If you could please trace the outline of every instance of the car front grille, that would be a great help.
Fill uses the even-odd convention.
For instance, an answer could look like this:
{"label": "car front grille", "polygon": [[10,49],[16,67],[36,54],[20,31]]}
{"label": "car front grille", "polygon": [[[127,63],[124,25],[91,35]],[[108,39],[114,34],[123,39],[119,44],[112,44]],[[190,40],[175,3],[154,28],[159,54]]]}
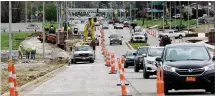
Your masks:
{"label": "car front grille", "polygon": [[90,55],[87,53],[83,53],[78,55],[81,57],[88,57]]}
{"label": "car front grille", "polygon": [[198,75],[202,74],[205,70],[201,68],[196,68],[198,69],[176,69],[176,73],[178,73],[180,75]]}
{"label": "car front grille", "polygon": [[141,37],[135,37],[135,39],[144,39]]}

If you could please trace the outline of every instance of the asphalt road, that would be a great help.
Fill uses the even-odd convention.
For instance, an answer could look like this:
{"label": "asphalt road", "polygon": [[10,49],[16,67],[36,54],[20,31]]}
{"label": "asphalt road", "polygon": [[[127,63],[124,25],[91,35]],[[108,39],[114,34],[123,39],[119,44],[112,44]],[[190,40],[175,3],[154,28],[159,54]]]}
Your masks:
{"label": "asphalt road", "polygon": [[[115,85],[120,83],[119,78],[119,74],[108,74],[110,70],[110,68],[105,66],[104,58],[101,54],[101,48],[97,46],[96,55],[96,59],[94,63],[88,64],[86,63],[74,64],[70,66],[67,66],[66,70],[56,74],[53,78],[51,78],[47,81],[36,87],[28,90],[21,95],[19,96],[120,96],[121,94],[121,88]],[[133,67],[130,67],[125,69],[126,84],[127,83],[128,83],[127,90],[128,95],[137,96],[156,96],[156,79],[154,75],[151,79],[143,79],[142,72],[143,71],[141,71],[137,73],[134,72]],[[130,36],[129,29],[126,28],[122,30],[120,29],[116,30],[111,26],[110,25],[110,29],[103,31],[105,32],[106,46],[109,50],[109,51],[113,52],[117,55],[115,56],[120,56],[125,53],[128,49],[127,45],[124,43],[129,40],[130,40]],[[168,95],[170,96],[175,95],[182,96],[186,96],[190,95],[195,96],[214,96],[212,95],[207,95],[204,91],[200,90],[189,91],[173,91],[172,95]],[[120,34],[124,37],[123,40],[123,44],[121,45],[114,45],[110,46],[109,43],[108,36],[113,33],[117,33]],[[157,45],[158,43],[157,39],[151,36],[149,36],[149,44],[152,45]]]}
{"label": "asphalt road", "polygon": [[[134,72],[134,68],[132,67],[130,67],[125,69],[125,73],[126,81],[129,82],[130,85],[128,86],[132,86],[141,96],[156,96],[156,76],[151,76],[151,79],[143,79],[143,75],[142,70],[139,72],[138,73]],[[110,28],[107,30],[105,30],[106,40],[107,48],[116,53],[118,57],[119,56],[124,55],[126,51],[129,50],[126,44],[124,43],[130,40],[130,36],[131,36],[129,29],[125,28],[123,30],[121,29],[113,29],[113,28],[111,25]],[[176,91],[172,90],[169,96],[176,96],[174,95],[181,96],[214,96],[209,93],[205,93],[205,91],[203,90],[182,90]],[[124,37],[123,40],[123,44],[121,45],[116,45],[110,46],[109,43],[108,37],[110,34],[114,34],[116,33],[121,35]],[[148,43],[152,46],[157,46],[159,45],[158,38],[156,38],[150,35],[147,36],[149,36]],[[172,43],[182,43],[185,41],[181,40],[177,40],[173,39]]]}

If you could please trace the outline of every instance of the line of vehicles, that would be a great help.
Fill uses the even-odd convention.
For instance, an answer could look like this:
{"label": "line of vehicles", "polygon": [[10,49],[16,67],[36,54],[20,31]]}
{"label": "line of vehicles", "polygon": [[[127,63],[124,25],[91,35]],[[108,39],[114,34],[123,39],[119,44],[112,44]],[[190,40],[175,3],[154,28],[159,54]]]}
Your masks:
{"label": "line of vehicles", "polygon": [[173,89],[177,91],[178,90],[199,89],[203,89],[207,92],[209,92],[214,95],[215,91],[215,60],[215,56],[211,56],[208,49],[204,45],[200,44],[192,43],[183,43],[181,44],[169,44],[164,47],[156,46],[142,46],[140,47],[136,50],[130,50],[126,52],[124,56],[125,58],[125,62],[124,67],[127,68],[130,66],[134,66],[134,72],[139,72],[139,70],[143,70],[143,78],[145,79],[149,79],[151,75],[156,75],[156,70],[158,67],[163,69],[164,73],[164,88],[165,94],[169,94],[169,90]]}

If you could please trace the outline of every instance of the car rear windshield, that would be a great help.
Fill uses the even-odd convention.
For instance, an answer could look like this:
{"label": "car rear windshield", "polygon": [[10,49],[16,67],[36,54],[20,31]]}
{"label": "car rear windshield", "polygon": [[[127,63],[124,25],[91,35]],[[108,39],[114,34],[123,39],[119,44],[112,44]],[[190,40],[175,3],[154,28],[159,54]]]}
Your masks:
{"label": "car rear windshield", "polygon": [[203,46],[187,46],[181,47],[182,46],[178,47],[171,47],[166,49],[166,53],[165,60],[168,61],[181,61],[194,60],[198,60],[202,61],[204,60],[208,60],[210,59],[210,55],[206,48]]}
{"label": "car rear windshield", "polygon": [[75,51],[91,51],[93,49],[89,46],[77,46],[75,49]]}
{"label": "car rear windshield", "polygon": [[134,35],[144,35],[144,33],[142,32],[138,32],[134,33]]}
{"label": "car rear windshield", "polygon": [[154,57],[159,56],[163,55],[162,54],[162,52],[164,48],[150,48],[148,52],[148,56]]}
{"label": "car rear windshield", "polygon": [[126,56],[133,56],[133,53],[136,53],[136,51],[128,51],[126,54]]}
{"label": "car rear windshield", "polygon": [[149,47],[142,47],[144,48],[140,48],[138,52],[139,55],[146,54],[147,54],[148,48]]}
{"label": "car rear windshield", "polygon": [[110,38],[119,38],[120,36],[116,34],[112,34],[114,35],[110,35]]}

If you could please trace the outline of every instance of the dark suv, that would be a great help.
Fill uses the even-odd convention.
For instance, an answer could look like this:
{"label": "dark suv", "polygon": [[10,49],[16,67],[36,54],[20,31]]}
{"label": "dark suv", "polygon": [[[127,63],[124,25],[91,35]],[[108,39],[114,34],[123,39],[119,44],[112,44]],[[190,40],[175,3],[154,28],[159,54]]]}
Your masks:
{"label": "dark suv", "polygon": [[143,60],[145,53],[146,55],[149,47],[147,46],[142,46],[138,48],[136,54],[135,53],[134,64],[134,70],[135,72],[139,72],[140,68],[142,71],[143,67]]}
{"label": "dark suv", "polygon": [[214,95],[215,75],[215,66],[214,62],[215,58],[214,56],[212,57],[209,52],[207,48],[203,45],[202,44],[190,43],[184,44],[172,44],[165,46],[165,48],[162,54],[161,58],[156,58],[157,67],[161,67],[163,69],[164,75],[164,86],[165,94],[168,94],[168,90],[175,89],[175,90],[186,89],[205,89],[206,92],[210,92]]}

